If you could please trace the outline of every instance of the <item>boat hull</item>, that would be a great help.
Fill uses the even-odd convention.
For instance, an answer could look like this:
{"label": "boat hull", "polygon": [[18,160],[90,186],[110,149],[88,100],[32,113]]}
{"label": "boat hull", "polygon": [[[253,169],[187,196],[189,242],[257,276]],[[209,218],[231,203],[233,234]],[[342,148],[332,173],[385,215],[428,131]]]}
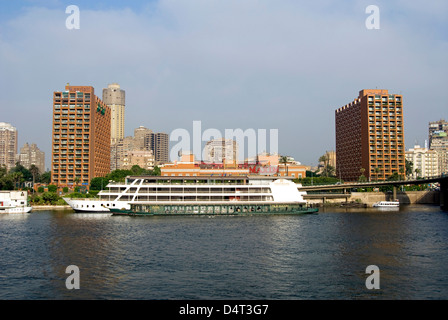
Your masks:
{"label": "boat hull", "polygon": [[32,207],[28,206],[24,206],[26,207],[16,207],[4,208],[0,208],[0,213],[28,213],[32,211]]}
{"label": "boat hull", "polygon": [[110,208],[126,209],[130,209],[130,205],[128,203],[124,203],[119,201],[106,201],[102,200],[82,199],[77,199],[63,198],[66,203],[77,213],[111,213]]}
{"label": "boat hull", "polygon": [[311,208],[301,204],[267,204],[263,203],[257,204],[207,204],[174,204],[166,205],[152,204],[154,205],[143,204],[131,205],[130,209],[123,210],[117,209],[110,209],[113,215],[142,216],[176,216],[187,215],[191,216],[200,215],[230,215],[234,216],[239,215],[287,215],[310,214],[317,213],[319,208]]}
{"label": "boat hull", "polygon": [[373,203],[373,207],[378,208],[398,208],[399,206],[399,202],[395,201],[381,201],[374,204]]}

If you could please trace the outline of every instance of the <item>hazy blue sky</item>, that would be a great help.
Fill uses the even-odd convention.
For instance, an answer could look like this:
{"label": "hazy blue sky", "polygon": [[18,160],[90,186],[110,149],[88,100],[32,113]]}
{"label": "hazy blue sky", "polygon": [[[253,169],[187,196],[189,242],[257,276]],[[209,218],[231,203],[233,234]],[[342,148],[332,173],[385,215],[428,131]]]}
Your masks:
{"label": "hazy blue sky", "polygon": [[[30,0],[15,1],[0,0],[0,122],[9,122],[19,130],[19,149],[25,142],[36,143],[47,155],[46,167],[50,166],[53,91],[63,90],[66,84],[93,86],[99,97],[110,82],[118,82],[126,92],[126,135],[132,135],[135,128],[141,125],[154,130],[169,133],[178,128],[192,130],[193,121],[201,120],[203,129],[216,128],[224,133],[224,129],[279,129],[279,153],[292,156],[304,164],[315,164],[324,152],[335,148],[334,114],[336,109],[352,101],[361,89],[380,88],[404,95],[404,121],[406,150],[417,142],[423,146],[428,134],[428,122],[448,118],[448,0],[409,1],[357,1],[235,0],[86,1]],[[68,30],[65,24],[68,15],[64,12],[68,5],[77,5],[80,10],[80,30]],[[364,22],[369,15],[364,12],[369,4],[380,8],[380,30],[368,30]]]}

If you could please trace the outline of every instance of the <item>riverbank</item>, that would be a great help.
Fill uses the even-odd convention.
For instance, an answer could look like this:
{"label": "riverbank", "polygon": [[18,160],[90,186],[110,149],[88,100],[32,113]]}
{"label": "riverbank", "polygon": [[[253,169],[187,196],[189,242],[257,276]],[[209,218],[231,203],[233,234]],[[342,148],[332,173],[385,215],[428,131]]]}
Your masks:
{"label": "riverbank", "polygon": [[72,208],[68,205],[32,205],[33,211],[44,210],[67,210]]}
{"label": "riverbank", "polygon": [[[350,204],[362,206],[372,207],[373,204],[380,201],[388,201],[393,200],[393,194],[385,192],[352,192],[348,198],[333,198],[327,197],[323,194],[321,199],[311,199],[307,201],[312,205],[337,206],[344,204]],[[397,191],[396,196],[400,203],[401,204],[423,204],[436,205],[440,204],[440,195],[439,191],[407,191],[405,192]]]}

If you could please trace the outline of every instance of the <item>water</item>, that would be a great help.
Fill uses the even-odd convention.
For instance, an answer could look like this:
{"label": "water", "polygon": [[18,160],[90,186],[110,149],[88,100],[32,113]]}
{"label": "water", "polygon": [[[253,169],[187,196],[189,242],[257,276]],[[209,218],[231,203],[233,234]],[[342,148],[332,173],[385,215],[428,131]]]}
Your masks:
{"label": "water", "polygon": [[[376,209],[350,209],[332,208],[322,209],[318,215],[286,216],[202,217],[128,217],[103,214],[76,214],[71,211],[37,211],[24,215],[18,214],[0,215],[0,299],[139,299],[192,299],[196,300],[243,299],[277,300],[310,299],[448,299],[448,245],[448,215],[435,206],[406,206],[397,211],[380,211]],[[365,283],[367,278],[366,267],[375,264],[380,270],[380,290],[367,290]],[[80,290],[66,289],[66,268],[70,265],[77,265],[80,271]]]}

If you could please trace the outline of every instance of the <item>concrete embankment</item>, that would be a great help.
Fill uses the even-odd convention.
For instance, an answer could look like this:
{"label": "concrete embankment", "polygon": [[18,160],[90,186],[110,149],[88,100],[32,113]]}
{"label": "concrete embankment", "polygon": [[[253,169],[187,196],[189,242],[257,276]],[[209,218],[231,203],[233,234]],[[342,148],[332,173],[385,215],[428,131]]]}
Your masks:
{"label": "concrete embankment", "polygon": [[67,210],[72,208],[68,205],[32,205],[33,211],[42,210]]}
{"label": "concrete embankment", "polygon": [[[392,193],[376,192],[352,192],[350,196],[346,200],[342,198],[336,198],[332,199],[328,198],[323,199],[312,199],[308,200],[309,203],[314,204],[322,204],[323,200],[324,202],[329,205],[347,202],[352,202],[356,203],[365,204],[370,207],[375,203],[381,201],[390,200],[394,200]],[[407,191],[405,192],[397,191],[396,197],[401,204],[434,204],[438,205],[440,202],[440,195],[439,191]]]}

